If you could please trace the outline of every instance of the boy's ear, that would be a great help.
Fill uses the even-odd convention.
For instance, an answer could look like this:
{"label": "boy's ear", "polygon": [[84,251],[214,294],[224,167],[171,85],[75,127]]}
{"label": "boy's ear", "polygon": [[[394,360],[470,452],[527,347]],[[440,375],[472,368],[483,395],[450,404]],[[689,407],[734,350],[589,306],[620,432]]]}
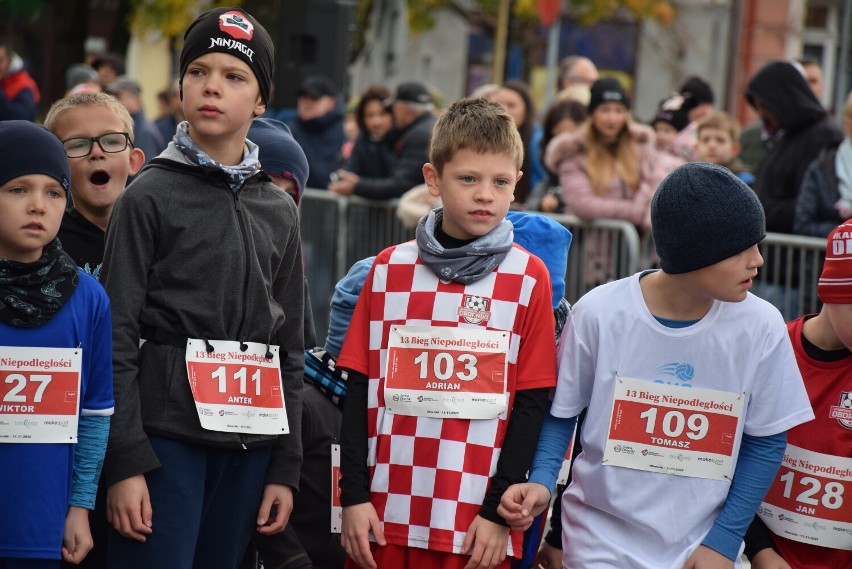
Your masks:
{"label": "boy's ear", "polygon": [[741,151],[741,145],[736,141],[734,141],[732,145],[733,158],[734,158],[738,157]]}
{"label": "boy's ear", "polygon": [[263,115],[267,109],[267,105],[263,101],[262,97],[259,94],[254,110],[254,117],[259,117]]}
{"label": "boy's ear", "polygon": [[430,162],[423,165],[423,176],[429,192],[433,197],[440,197],[440,190],[438,186],[438,180],[439,176],[435,167]]}
{"label": "boy's ear", "polygon": [[144,164],[145,160],[145,156],[143,151],[139,148],[133,147],[130,154],[129,159],[129,168],[128,175],[132,176],[138,173],[138,172]]}

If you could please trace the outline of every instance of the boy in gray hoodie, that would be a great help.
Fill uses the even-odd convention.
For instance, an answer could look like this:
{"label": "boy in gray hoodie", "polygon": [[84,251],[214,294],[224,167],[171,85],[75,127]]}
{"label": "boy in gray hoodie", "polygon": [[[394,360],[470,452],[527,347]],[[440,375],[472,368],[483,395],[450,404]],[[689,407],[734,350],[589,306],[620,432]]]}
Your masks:
{"label": "boy in gray hoodie", "polygon": [[245,138],[253,118],[263,113],[270,97],[274,50],[270,36],[250,14],[230,7],[203,13],[187,30],[180,59],[182,100],[186,119],[165,151],[142,171],[118,201],[109,224],[102,280],[113,303],[116,416],[105,461],[108,518],[115,528],[109,544],[109,566],[125,568],[176,567],[236,567],[255,528],[266,535],[282,531],[290,513],[301,465],[300,410],[303,362],[303,278],[297,210],[293,200],[276,188],[259,164],[257,146]]}

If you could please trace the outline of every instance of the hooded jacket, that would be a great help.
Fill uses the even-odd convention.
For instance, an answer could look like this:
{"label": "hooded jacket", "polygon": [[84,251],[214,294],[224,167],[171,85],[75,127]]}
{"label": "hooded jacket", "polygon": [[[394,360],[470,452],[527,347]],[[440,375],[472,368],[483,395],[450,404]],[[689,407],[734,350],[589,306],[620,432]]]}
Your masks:
{"label": "hooded jacket", "polygon": [[843,138],[842,133],[820,103],[797,68],[787,61],[773,61],[766,65],[754,75],[747,87],[746,96],[752,107],[758,102],[777,118],[783,134],[780,140],[768,153],[756,175],[755,190],[764,207],[766,215],[766,229],[771,232],[792,233],[796,200],[806,169],[824,148],[837,145]]}
{"label": "hooded jacket", "polygon": [[[149,433],[205,446],[241,449],[274,444],[265,482],[298,487],[301,458],[300,426],[303,367],[303,279],[298,217],[294,201],[274,186],[262,170],[245,180],[237,192],[230,189],[223,171],[212,171],[190,164],[171,142],[161,156],[149,163],[117,201],[109,222],[101,279],[112,301],[115,409],[103,474],[107,486],[160,466],[148,439]],[[280,346],[282,384],[290,431],[287,435],[254,435],[206,430],[201,427],[187,376],[184,351],[187,337],[266,343]]]}

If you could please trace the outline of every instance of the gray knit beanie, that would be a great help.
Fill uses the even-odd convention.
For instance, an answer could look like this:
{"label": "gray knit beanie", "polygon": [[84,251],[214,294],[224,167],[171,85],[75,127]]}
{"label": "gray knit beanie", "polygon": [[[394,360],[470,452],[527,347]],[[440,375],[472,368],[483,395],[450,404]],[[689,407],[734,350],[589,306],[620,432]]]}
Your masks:
{"label": "gray knit beanie", "polygon": [[752,189],[740,180],[727,169],[717,165],[701,162],[691,162],[676,168],[662,181],[651,202],[652,233],[662,269],[668,274],[679,274],[701,269],[740,253],[764,239],[766,235],[763,207]]}

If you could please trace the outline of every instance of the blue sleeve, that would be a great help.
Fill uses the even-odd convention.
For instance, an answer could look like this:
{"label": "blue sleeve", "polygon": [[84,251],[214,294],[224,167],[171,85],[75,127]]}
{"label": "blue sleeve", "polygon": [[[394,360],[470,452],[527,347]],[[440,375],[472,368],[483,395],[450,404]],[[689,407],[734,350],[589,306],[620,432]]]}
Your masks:
{"label": "blue sleeve", "polygon": [[81,416],[78,428],[78,441],[75,449],[74,458],[70,505],[84,508],[94,510],[98,482],[102,468],[109,434],[110,416]]}
{"label": "blue sleeve", "polygon": [[720,513],[702,544],[732,560],[736,559],[745,534],[759,506],[775,478],[781,462],[786,445],[786,431],[778,434],[764,437],[757,437],[744,434],[731,486],[726,500]]}
{"label": "blue sleeve", "polygon": [[89,415],[110,416],[114,410],[112,340],[112,324],[109,299],[102,286],[80,270],[81,287],[85,286],[91,294],[91,304],[92,322],[91,335],[84,344],[85,387],[82,393],[81,408],[81,415],[85,416]]}
{"label": "blue sleeve", "polygon": [[532,171],[524,174],[529,176],[530,184],[530,189],[534,188],[547,177],[547,172],[543,164],[540,149],[540,144],[543,137],[543,128],[537,122],[534,126],[529,146],[526,150],[529,154],[529,160]]}
{"label": "blue sleeve", "polygon": [[575,429],[577,417],[567,418],[558,418],[549,413],[545,417],[530,472],[529,481],[542,484],[552,492],[556,484],[557,477]]}

